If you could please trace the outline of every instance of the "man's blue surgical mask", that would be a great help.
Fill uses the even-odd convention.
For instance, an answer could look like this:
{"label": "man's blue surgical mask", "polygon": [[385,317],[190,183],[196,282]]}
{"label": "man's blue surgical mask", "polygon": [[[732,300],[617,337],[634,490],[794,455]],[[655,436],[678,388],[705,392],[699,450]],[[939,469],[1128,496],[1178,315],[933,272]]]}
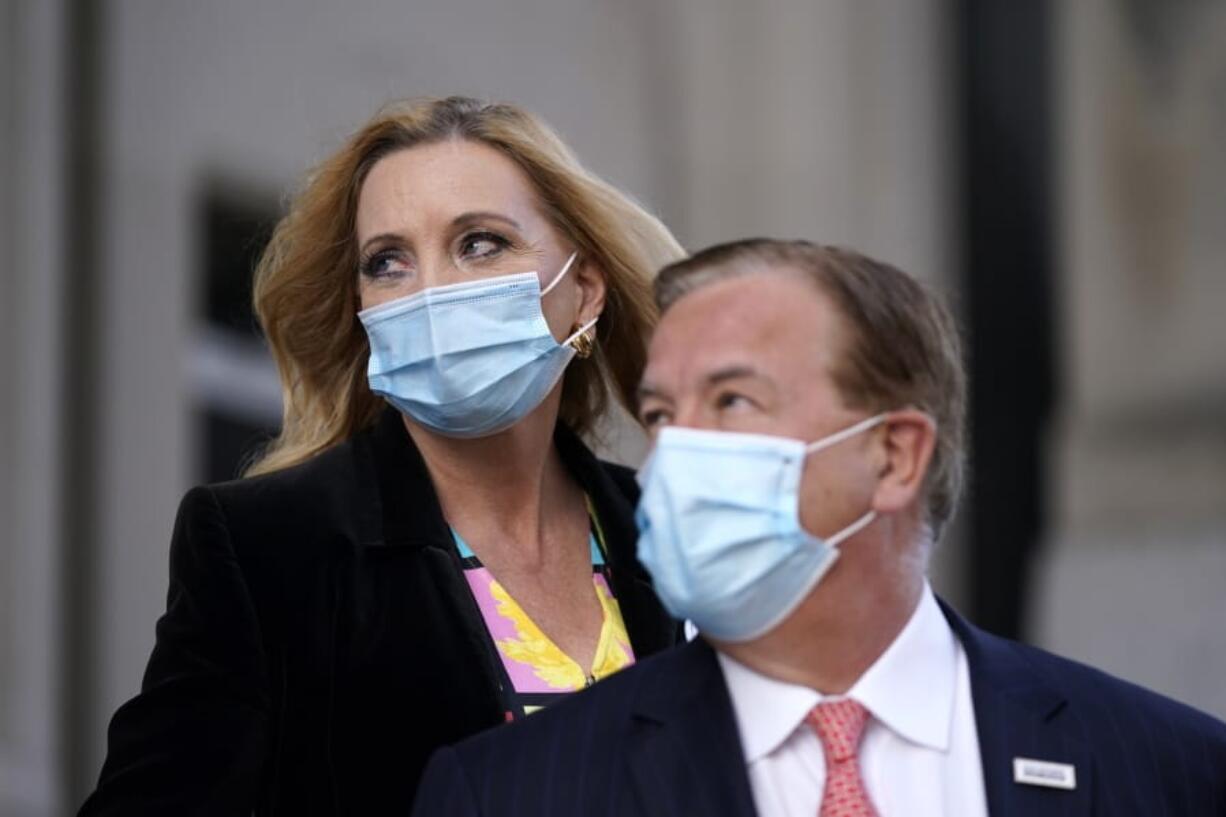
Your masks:
{"label": "man's blue surgical mask", "polygon": [[661,429],[653,452],[638,476],[642,491],[636,517],[639,527],[638,558],[651,574],[656,591],[672,615],[692,621],[701,633],[728,642],[746,642],[767,633],[791,614],[827,572],[840,554],[836,546],[872,522],[876,513],[871,510],[840,531],[824,539],[804,531],[799,521],[799,490],[806,457],[881,424],[886,415],[880,414],[812,443],[780,437],[675,427]]}
{"label": "man's blue surgical mask", "polygon": [[417,423],[443,436],[466,438],[487,436],[511,427],[537,407],[555,386],[574,354],[571,343],[597,323],[594,318],[559,345],[552,334],[542,312],[541,299],[564,277],[577,257],[575,252],[551,283],[542,292],[536,271],[431,288],[361,311],[358,316],[367,331],[370,347],[368,378],[371,389]]}

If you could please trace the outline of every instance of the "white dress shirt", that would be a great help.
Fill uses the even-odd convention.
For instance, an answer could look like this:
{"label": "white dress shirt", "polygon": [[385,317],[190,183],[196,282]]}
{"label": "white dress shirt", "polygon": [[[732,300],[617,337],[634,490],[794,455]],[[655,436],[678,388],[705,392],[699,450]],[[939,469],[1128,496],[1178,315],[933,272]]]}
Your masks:
{"label": "white dress shirt", "polygon": [[[859,752],[860,769],[869,795],[881,817],[900,815],[911,817],[987,817],[987,806],[966,655],[941,612],[926,582],[919,604],[901,633],[844,696],[860,702],[870,713]],[[804,718],[824,697],[813,689],[768,678],[719,652],[718,657],[733,704],[754,799],[760,817],[814,817],[819,811],[826,774],[824,754],[819,740]]]}

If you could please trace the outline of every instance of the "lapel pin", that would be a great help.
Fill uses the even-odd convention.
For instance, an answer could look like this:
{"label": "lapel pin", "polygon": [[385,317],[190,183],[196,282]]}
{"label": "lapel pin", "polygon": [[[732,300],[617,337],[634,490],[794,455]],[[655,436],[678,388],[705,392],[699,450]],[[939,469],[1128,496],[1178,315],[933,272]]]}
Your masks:
{"label": "lapel pin", "polygon": [[1074,790],[1076,786],[1075,767],[1071,764],[1052,762],[1020,757],[1015,757],[1013,761],[1014,777],[1015,783],[1069,790]]}

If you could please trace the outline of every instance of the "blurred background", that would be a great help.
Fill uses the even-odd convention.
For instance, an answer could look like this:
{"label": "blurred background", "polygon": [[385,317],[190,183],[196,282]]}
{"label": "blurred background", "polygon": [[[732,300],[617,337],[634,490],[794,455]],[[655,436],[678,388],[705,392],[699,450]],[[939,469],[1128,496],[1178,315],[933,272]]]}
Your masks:
{"label": "blurred background", "polygon": [[[518,102],[547,118],[591,167],[656,211],[689,248],[756,233],[848,244],[915,273],[948,295],[967,333],[973,400],[971,493],[933,568],[937,589],[983,626],[1083,660],[1226,717],[1226,141],[1226,5],[1216,0],[774,0],[751,3],[728,0],[347,0],[346,4],[289,0],[0,0],[0,815],[56,815],[73,811],[98,775],[110,713],[137,690],[167,589],[167,543],[179,496],[193,483],[230,478],[279,421],[279,388],[248,307],[251,265],[301,175],[390,98],[462,93]],[[609,453],[633,464],[642,441],[622,433]]]}

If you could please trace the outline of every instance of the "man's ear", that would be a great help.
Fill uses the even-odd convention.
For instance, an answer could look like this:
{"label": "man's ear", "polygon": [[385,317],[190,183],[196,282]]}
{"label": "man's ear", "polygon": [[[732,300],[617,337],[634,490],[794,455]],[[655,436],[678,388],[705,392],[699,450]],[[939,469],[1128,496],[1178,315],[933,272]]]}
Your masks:
{"label": "man's ear", "polygon": [[873,507],[878,513],[897,513],[912,505],[921,497],[925,478],[936,444],[936,423],[924,412],[914,409],[904,409],[888,413],[879,433],[882,457],[878,484],[874,494]]}
{"label": "man's ear", "polygon": [[578,294],[576,325],[583,325],[598,317],[604,311],[607,289],[607,275],[600,263],[594,259],[579,258],[573,272]]}

